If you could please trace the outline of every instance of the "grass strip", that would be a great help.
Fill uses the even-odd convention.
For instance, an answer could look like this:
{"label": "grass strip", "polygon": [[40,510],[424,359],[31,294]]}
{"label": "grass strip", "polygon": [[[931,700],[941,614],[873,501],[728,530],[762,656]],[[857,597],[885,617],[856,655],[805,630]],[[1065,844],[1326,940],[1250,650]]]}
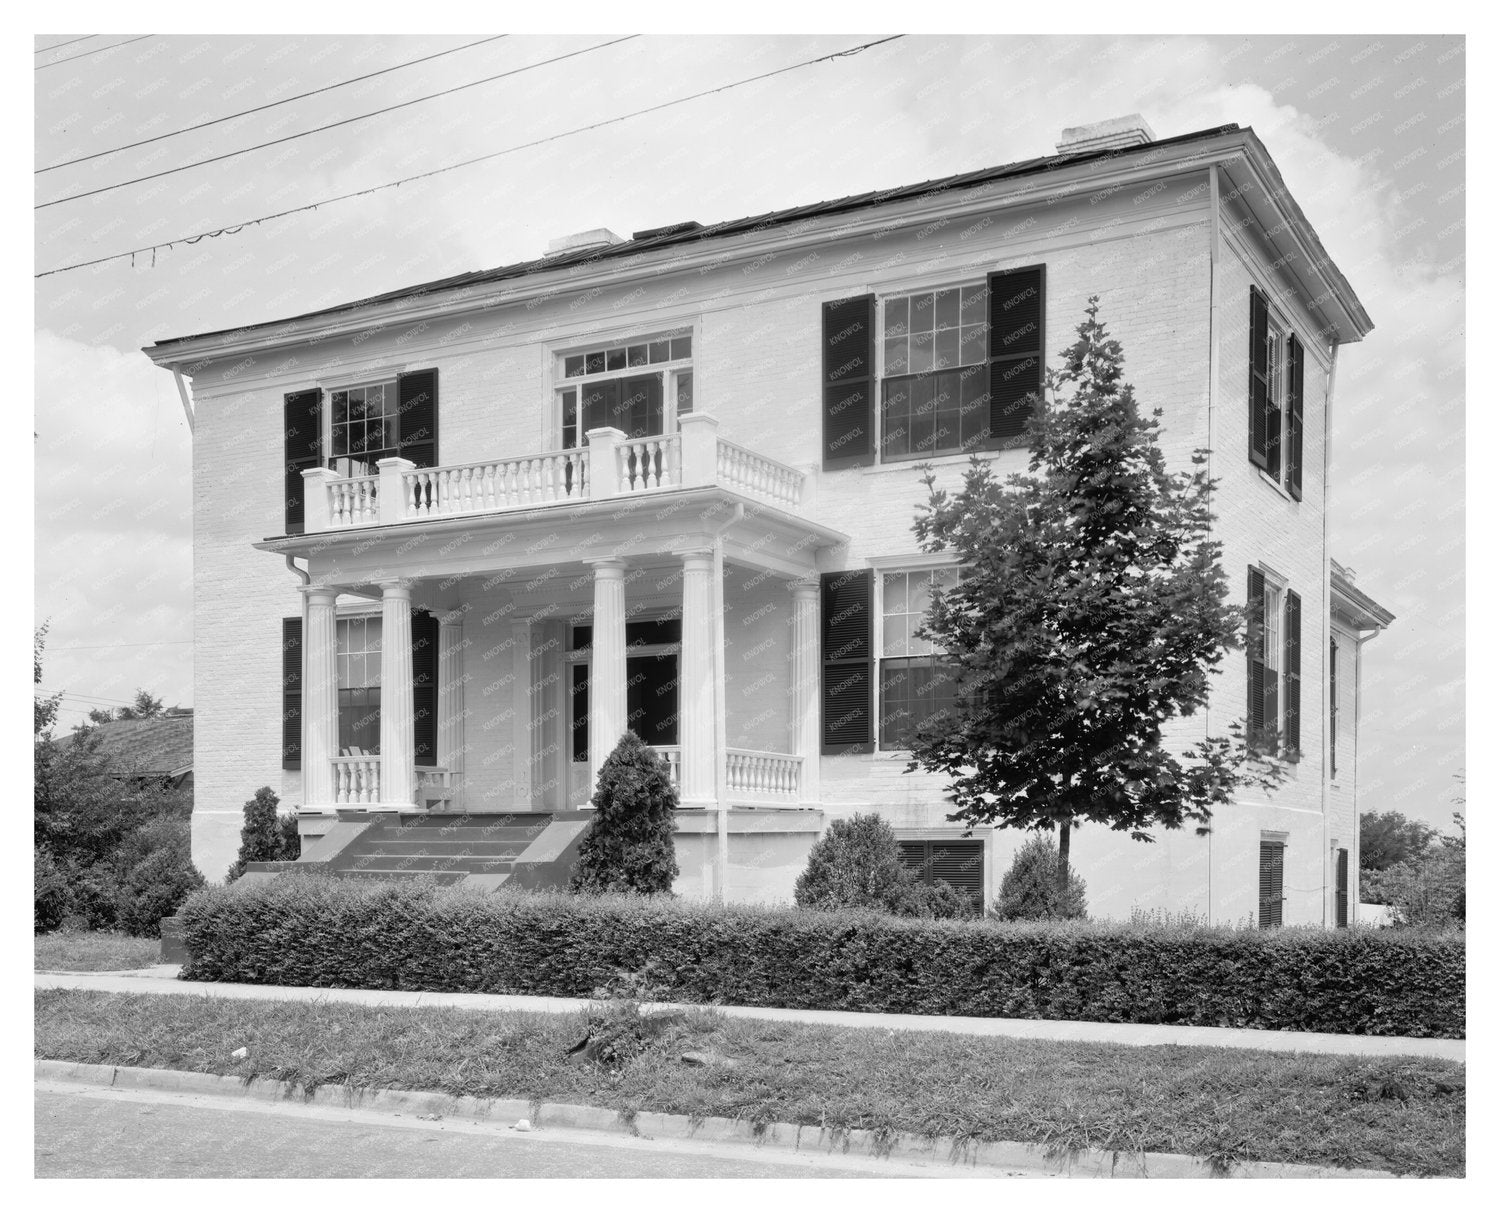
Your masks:
{"label": "grass strip", "polygon": [[160,940],[100,931],[62,931],[34,935],[34,966],[36,970],[65,971],[111,971],[139,969],[159,963]]}
{"label": "grass strip", "polygon": [[[1462,1064],[1423,1058],[1365,1058],[1171,1046],[1137,1047],[733,1020],[712,1012],[692,1012],[651,1038],[636,1033],[633,1005],[567,1015],[115,994],[70,990],[36,990],[35,1055],[40,1058],[258,1077],[302,1085],[428,1090],[463,1096],[587,1104],[629,1113],[646,1111],[914,1135],[979,1141],[1016,1140],[1050,1147],[1181,1153],[1222,1165],[1252,1160],[1380,1169],[1419,1176],[1464,1174],[1465,1074]],[[592,1030],[604,1061],[566,1053]],[[688,1066],[679,1059],[689,1050],[736,1063]]]}

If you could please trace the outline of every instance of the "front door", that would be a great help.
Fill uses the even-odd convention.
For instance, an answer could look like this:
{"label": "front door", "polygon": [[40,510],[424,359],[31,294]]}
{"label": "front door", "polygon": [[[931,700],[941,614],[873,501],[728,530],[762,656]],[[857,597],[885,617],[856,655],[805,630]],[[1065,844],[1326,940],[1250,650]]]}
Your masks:
{"label": "front door", "polygon": [[[676,746],[679,742],[678,713],[678,654],[674,652],[626,655],[628,726],[650,746]],[[591,798],[593,790],[589,783],[589,664],[586,658],[570,662],[570,772],[569,805],[584,805]]]}

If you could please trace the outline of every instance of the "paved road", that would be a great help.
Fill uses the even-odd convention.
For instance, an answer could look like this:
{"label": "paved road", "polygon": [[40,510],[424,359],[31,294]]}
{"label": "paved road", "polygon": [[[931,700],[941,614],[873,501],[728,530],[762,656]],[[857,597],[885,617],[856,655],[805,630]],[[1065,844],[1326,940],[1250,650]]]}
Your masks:
{"label": "paved road", "polygon": [[370,1178],[859,1178],[996,1176],[994,1171],[754,1149],[725,1143],[656,1142],[558,1128],[524,1135],[508,1128],[471,1122],[421,1121],[365,1111],[166,1092],[110,1089],[41,1079],[35,1083],[35,1173],[37,1177]]}

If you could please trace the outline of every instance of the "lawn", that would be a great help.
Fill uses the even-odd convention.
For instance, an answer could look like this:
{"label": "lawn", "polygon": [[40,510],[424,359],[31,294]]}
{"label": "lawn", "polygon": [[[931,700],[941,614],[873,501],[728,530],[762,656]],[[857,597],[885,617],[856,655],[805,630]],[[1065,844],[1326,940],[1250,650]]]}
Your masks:
{"label": "lawn", "polygon": [[58,931],[35,935],[34,966],[35,970],[68,971],[106,971],[139,969],[159,963],[160,941],[153,938],[135,937],[111,932]]}
{"label": "lawn", "polygon": [[[566,1054],[589,1030],[584,1014],[485,1013],[446,1008],[374,1008],[349,1005],[36,990],[36,1057],[260,1077],[303,1084],[429,1090],[459,1095],[588,1104],[604,1107],[976,1140],[1019,1140],[1055,1146],[1181,1153],[1218,1161],[1254,1160],[1386,1169],[1403,1174],[1464,1174],[1465,1072],[1461,1064],[1418,1058],[1383,1059],[1180,1047],[1137,1047],[857,1029],[733,1019],[698,1011],[639,1046],[627,1036],[614,1065]],[[738,1064],[693,1067],[679,1060],[690,1049],[736,1059]],[[236,1062],[230,1054],[243,1045],[249,1056]]]}

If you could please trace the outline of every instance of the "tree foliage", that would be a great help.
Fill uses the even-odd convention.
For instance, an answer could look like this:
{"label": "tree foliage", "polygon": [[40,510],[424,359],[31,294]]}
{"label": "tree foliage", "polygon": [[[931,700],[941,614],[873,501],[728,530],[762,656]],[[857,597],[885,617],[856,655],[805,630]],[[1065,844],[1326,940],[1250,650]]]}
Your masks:
{"label": "tree foliage", "polygon": [[301,853],[295,813],[279,814],[279,799],[267,785],[257,790],[253,797],[244,804],[240,848],[236,860],[226,874],[226,882],[232,882],[244,874],[249,862],[270,862],[297,859]]}
{"label": "tree foliage", "polygon": [[1368,811],[1360,814],[1359,857],[1360,868],[1368,872],[1382,871],[1417,857],[1426,851],[1438,834],[1437,830],[1423,822],[1411,819],[1397,811],[1376,812]]}
{"label": "tree foliage", "polygon": [[956,588],[936,592],[922,633],[953,661],[958,707],[921,725],[911,765],[946,774],[958,820],[1026,829],[1059,829],[1065,846],[1059,875],[1066,873],[1066,829],[1076,820],[1092,821],[1149,841],[1152,828],[1202,823],[1246,781],[1274,787],[1280,774],[1251,758],[1240,724],[1177,752],[1163,737],[1163,725],[1202,709],[1225,651],[1239,645],[1243,611],[1230,603],[1219,543],[1212,538],[1206,452],[1195,452],[1192,471],[1169,474],[1159,446],[1160,410],[1143,415],[1123,374],[1123,349],[1105,330],[1095,297],[1047,387],[1056,403],[1037,403],[1029,423],[1030,472],[999,479],[988,460],[974,458],[957,493],[939,489],[931,469],[925,480],[930,495],[914,526],[923,551],[957,553],[964,572]]}
{"label": "tree foliage", "polygon": [[1087,917],[1085,881],[1074,871],[1069,870],[1066,887],[1060,891],[1057,876],[1059,861],[1058,847],[1049,835],[1037,834],[1028,839],[1018,851],[1002,880],[994,910],[995,916],[1005,920],[1080,919]]}
{"label": "tree foliage", "polygon": [[631,892],[643,894],[668,894],[679,871],[673,841],[674,813],[678,802],[666,763],[632,731],[627,731],[601,766],[593,799],[594,816],[582,838],[570,885],[577,892]]}
{"label": "tree foliage", "polygon": [[926,886],[901,862],[898,842],[889,824],[876,813],[835,819],[810,849],[807,865],[794,886],[794,901],[801,907],[826,910],[867,909],[905,916],[948,918],[972,917],[977,910],[963,894],[942,880]]}

